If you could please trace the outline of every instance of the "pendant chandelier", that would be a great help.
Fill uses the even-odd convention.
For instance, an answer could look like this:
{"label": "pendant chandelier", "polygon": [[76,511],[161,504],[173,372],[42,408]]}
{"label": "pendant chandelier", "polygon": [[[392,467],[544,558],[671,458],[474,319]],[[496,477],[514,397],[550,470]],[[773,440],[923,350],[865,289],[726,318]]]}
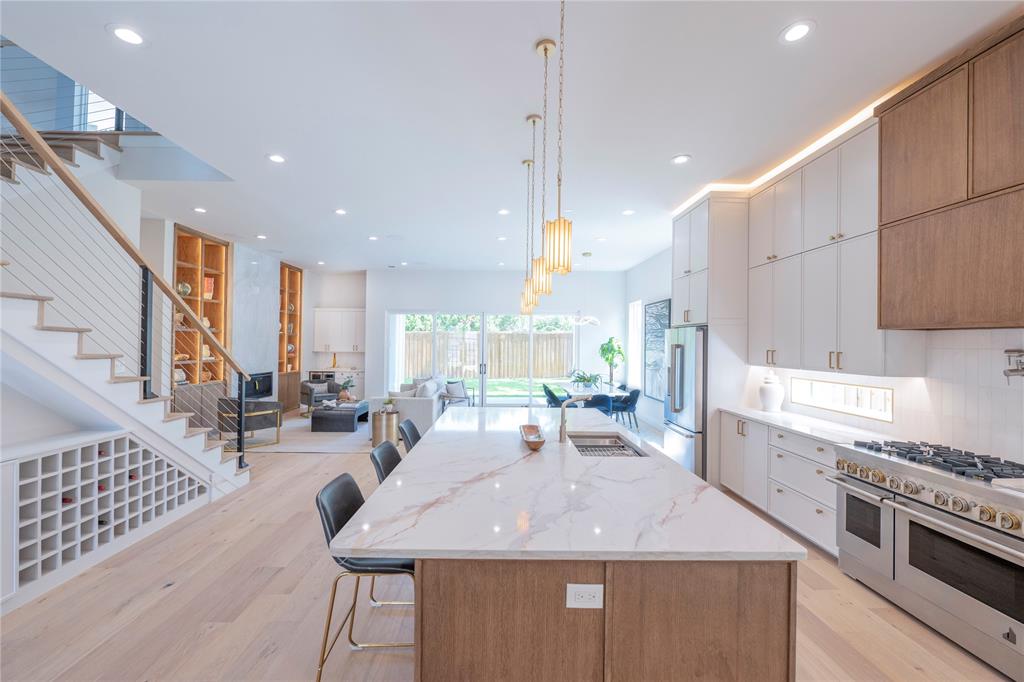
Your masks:
{"label": "pendant chandelier", "polygon": [[533,173],[533,159],[528,159],[521,162],[526,168],[527,182],[526,193],[527,197],[526,204],[526,245],[525,276],[520,301],[520,314],[525,315],[531,314],[538,301],[538,296],[534,290],[533,285],[531,253],[532,249],[531,238],[531,188]]}
{"label": "pendant chandelier", "polygon": [[[544,223],[544,254],[546,267],[550,272],[565,275],[572,271],[572,222],[561,214],[561,193],[563,181],[564,75],[565,27],[565,0],[561,0],[560,8],[559,69],[557,129],[557,164],[556,219]],[[538,42],[538,51],[542,51],[545,62],[545,108],[547,100],[547,63],[549,47],[542,47]],[[546,119],[544,124],[546,132]]]}
{"label": "pendant chandelier", "polygon": [[[541,295],[550,295],[552,291],[552,277],[544,256],[543,211],[546,196],[543,183],[546,173],[546,157],[542,161],[542,198],[541,221],[542,225],[540,255],[535,257],[536,250],[531,246],[532,287],[538,303]],[[530,182],[528,204],[530,237],[532,244],[536,245],[536,225],[538,221],[535,219],[536,201],[536,165],[531,163]],[[544,119],[534,113],[525,118],[532,126],[532,136],[531,159],[535,161],[536,157],[536,123]],[[546,149],[546,135],[544,144]]]}

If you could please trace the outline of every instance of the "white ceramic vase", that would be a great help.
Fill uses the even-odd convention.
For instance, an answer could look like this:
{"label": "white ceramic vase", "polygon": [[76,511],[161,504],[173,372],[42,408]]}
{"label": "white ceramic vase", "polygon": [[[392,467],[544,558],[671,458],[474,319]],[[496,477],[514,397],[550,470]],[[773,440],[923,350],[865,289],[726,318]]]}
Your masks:
{"label": "white ceramic vase", "polygon": [[759,395],[763,411],[770,412],[779,412],[783,403],[785,391],[777,375],[771,370],[765,375],[763,383],[759,388]]}

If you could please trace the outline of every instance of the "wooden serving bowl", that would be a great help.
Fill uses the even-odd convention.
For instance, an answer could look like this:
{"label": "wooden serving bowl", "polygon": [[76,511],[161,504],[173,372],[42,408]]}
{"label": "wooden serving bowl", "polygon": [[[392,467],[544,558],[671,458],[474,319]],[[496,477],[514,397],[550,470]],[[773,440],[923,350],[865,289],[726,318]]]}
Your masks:
{"label": "wooden serving bowl", "polygon": [[543,434],[538,425],[532,424],[524,424],[519,427],[522,438],[531,451],[538,451],[545,443],[545,439]]}

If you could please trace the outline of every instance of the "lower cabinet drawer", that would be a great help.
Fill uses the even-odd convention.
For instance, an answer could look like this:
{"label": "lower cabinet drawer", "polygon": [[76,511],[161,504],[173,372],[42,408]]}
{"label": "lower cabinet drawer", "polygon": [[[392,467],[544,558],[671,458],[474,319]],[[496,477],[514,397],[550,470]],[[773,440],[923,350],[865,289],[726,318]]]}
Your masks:
{"label": "lower cabinet drawer", "polygon": [[794,454],[771,447],[769,457],[770,477],[824,505],[834,508],[836,504],[836,488],[826,480],[826,476],[835,476],[835,469]]}
{"label": "lower cabinet drawer", "polygon": [[837,555],[836,538],[836,518],[834,510],[827,506],[818,503],[775,480],[769,480],[769,512],[781,521],[806,537],[833,555]]}
{"label": "lower cabinet drawer", "polygon": [[831,467],[835,467],[836,453],[835,446],[831,443],[773,427],[770,430],[769,441],[772,446],[786,450]]}

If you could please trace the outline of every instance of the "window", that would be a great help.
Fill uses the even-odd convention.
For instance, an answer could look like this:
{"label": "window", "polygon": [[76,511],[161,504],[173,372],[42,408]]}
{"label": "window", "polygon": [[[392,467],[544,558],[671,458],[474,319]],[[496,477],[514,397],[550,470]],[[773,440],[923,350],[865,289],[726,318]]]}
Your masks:
{"label": "window", "polygon": [[626,351],[627,355],[627,385],[631,387],[641,387],[643,380],[643,346],[644,342],[643,311],[643,303],[640,299],[629,303],[628,312],[628,323]]}
{"label": "window", "polygon": [[889,388],[866,386],[793,377],[791,381],[790,401],[794,403],[892,423],[893,413],[894,390]]}

